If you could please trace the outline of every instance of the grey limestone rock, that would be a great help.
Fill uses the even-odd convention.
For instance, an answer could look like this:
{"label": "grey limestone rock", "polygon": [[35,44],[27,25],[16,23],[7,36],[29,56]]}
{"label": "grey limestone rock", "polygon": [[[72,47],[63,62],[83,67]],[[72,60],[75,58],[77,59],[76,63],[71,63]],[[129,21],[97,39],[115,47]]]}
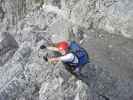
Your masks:
{"label": "grey limestone rock", "polygon": [[[0,0],[0,68],[0,100],[68,100],[133,100],[133,76],[132,72],[133,68],[133,55],[132,57],[133,51],[132,39],[133,37],[132,31],[133,1],[131,0],[63,0]],[[43,60],[43,56],[48,52],[51,57],[55,54],[47,50],[40,50],[39,47],[43,44],[47,46],[52,44],[52,42],[57,42],[61,40],[75,40],[79,42],[77,32],[81,32],[81,37],[83,41],[82,45],[87,51],[90,57],[90,63],[82,67],[80,74],[76,75],[72,73],[60,62],[56,64],[51,64]]]}
{"label": "grey limestone rock", "polygon": [[6,32],[2,33],[0,35],[1,36],[0,39],[0,63],[1,61],[0,66],[1,66],[5,64],[10,58],[11,60],[11,58],[17,49],[18,48],[18,44],[14,38],[13,36]]}

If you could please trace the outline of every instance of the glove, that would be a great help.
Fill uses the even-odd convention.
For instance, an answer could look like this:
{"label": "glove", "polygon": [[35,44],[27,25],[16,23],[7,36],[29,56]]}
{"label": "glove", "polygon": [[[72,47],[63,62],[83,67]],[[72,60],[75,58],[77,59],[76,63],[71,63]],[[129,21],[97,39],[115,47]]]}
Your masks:
{"label": "glove", "polygon": [[40,48],[41,49],[46,49],[47,47],[45,45],[41,45]]}
{"label": "glove", "polygon": [[43,58],[47,63],[48,59],[46,56],[43,56]]}

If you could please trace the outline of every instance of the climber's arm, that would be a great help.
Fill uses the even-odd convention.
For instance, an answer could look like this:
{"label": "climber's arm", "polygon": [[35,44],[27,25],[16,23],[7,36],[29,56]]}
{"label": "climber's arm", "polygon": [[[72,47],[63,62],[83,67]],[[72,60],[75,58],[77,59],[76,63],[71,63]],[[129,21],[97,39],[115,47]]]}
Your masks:
{"label": "climber's arm", "polygon": [[42,45],[41,44],[40,49],[46,49],[54,51],[58,51],[58,47],[57,49],[55,46],[48,46],[48,47],[44,45]]}
{"label": "climber's arm", "polygon": [[52,62],[56,61],[54,62],[58,61],[61,61],[68,62],[73,60],[74,59],[74,55],[71,53],[68,54],[63,56],[57,57],[48,58],[49,61],[54,61]]}
{"label": "climber's arm", "polygon": [[52,58],[48,58],[48,61],[55,62],[61,61],[60,57],[56,57]]}
{"label": "climber's arm", "polygon": [[49,50],[55,51],[59,51],[58,48],[54,47],[45,47]]}

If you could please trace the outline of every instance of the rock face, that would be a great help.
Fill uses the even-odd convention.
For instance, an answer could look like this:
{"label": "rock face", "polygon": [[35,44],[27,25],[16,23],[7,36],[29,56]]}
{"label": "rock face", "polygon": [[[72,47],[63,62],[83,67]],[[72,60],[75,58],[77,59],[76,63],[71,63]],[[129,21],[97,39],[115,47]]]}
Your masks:
{"label": "rock face", "polygon": [[[132,72],[133,68],[133,55],[132,57],[133,52],[132,37],[133,39],[132,28],[132,22],[133,8],[131,0],[123,1],[125,0],[57,0],[0,0],[0,68],[0,100],[68,100],[133,100],[133,76]],[[53,42],[57,42],[64,39],[67,40],[74,40],[80,43],[79,39],[83,39],[82,46],[87,50],[90,57],[90,63],[85,66],[81,69],[81,75],[76,75],[72,74],[62,63],[52,64],[47,63],[43,60],[43,56],[48,52],[50,56],[54,56],[54,53],[47,50],[39,50],[40,45],[44,44],[48,46]],[[80,36],[74,33],[77,32],[81,32]]]}
{"label": "rock face", "polygon": [[61,10],[62,15],[74,25],[82,26],[82,27],[91,29],[92,28],[99,31],[99,30],[103,30],[109,32],[107,33],[111,33],[125,36],[126,37],[131,38],[133,37],[132,32],[132,23],[133,9],[132,0],[122,1],[124,0],[12,0],[14,1],[6,0],[1,0],[0,9],[0,18],[2,22],[8,24],[8,25],[4,27],[11,27],[11,26],[16,24],[19,20],[23,19],[29,12],[32,12],[40,8],[40,7],[44,7],[44,5],[47,5],[58,8],[60,10]]}
{"label": "rock face", "polygon": [[17,49],[18,48],[18,44],[17,43],[13,37],[13,35],[12,37],[9,33],[3,32],[5,33],[1,33],[0,37],[1,35],[0,39],[1,43],[0,41],[0,66],[4,65],[10,58],[11,60],[11,58]]}

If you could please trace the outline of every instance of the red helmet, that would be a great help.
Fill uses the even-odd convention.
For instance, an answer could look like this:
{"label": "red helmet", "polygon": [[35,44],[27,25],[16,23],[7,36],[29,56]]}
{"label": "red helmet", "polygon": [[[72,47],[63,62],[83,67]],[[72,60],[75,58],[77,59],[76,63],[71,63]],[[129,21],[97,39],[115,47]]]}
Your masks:
{"label": "red helmet", "polygon": [[60,42],[57,44],[57,47],[60,51],[65,50],[69,48],[69,46],[68,42],[64,41]]}

